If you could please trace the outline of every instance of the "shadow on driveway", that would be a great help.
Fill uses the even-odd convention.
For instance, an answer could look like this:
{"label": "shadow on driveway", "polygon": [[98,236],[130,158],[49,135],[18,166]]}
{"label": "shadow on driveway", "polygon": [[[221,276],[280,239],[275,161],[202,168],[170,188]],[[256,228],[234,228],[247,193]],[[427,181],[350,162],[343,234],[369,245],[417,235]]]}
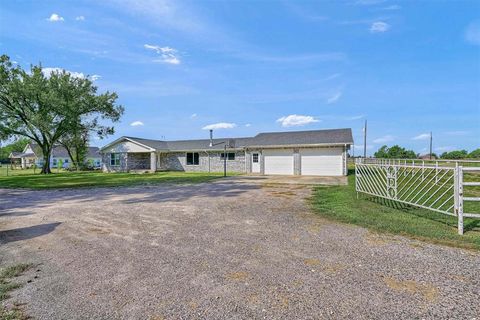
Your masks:
{"label": "shadow on driveway", "polygon": [[62,223],[56,221],[55,223],[51,223],[32,226],[2,231],[0,231],[0,243],[5,244],[11,242],[26,240],[45,235],[55,230],[56,227]]}

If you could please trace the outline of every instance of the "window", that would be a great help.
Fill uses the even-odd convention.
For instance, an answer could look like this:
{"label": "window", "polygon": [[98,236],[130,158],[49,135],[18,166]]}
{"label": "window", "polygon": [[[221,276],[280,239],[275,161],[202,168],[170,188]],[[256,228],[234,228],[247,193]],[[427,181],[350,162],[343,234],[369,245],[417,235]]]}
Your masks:
{"label": "window", "polygon": [[186,164],[189,165],[199,165],[199,153],[195,152],[191,153],[187,153],[186,156]]}
{"label": "window", "polygon": [[57,160],[55,157],[52,161],[52,165],[53,167],[57,167]]}
{"label": "window", "polygon": [[258,163],[259,161],[259,154],[257,153],[253,153],[252,155],[252,159],[253,163]]}
{"label": "window", "polygon": [[67,159],[65,159],[64,162],[66,164],[68,164],[69,160]]}
{"label": "window", "polygon": [[111,153],[110,156],[110,165],[113,166],[119,166],[120,164],[120,154],[118,153]]}
{"label": "window", "polygon": [[[227,160],[235,160],[235,153],[233,152],[228,152],[227,154],[226,152],[227,156]],[[223,160],[225,156],[225,152],[224,154],[222,151],[221,155],[221,159]]]}

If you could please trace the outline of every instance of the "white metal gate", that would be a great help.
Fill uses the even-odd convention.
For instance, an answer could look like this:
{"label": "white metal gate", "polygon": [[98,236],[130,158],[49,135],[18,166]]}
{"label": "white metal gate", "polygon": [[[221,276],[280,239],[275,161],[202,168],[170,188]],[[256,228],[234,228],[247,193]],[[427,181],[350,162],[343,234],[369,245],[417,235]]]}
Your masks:
{"label": "white metal gate", "polygon": [[474,213],[464,212],[464,201],[480,201],[480,197],[464,197],[464,186],[480,186],[480,181],[464,182],[464,172],[475,172],[480,173],[480,167],[465,167],[457,165],[453,166],[425,165],[406,164],[395,161],[382,161],[375,163],[364,163],[363,159],[357,159],[355,166],[355,191],[423,208],[458,217],[458,233],[463,235],[463,217],[480,218],[480,213]]}

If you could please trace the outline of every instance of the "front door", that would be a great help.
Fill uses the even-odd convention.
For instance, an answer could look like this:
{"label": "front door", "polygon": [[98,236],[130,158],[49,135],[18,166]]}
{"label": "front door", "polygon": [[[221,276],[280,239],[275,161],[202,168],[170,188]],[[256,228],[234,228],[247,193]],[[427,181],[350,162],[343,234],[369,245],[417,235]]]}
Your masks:
{"label": "front door", "polygon": [[259,157],[259,153],[252,153],[252,169],[252,173],[260,173],[260,166]]}

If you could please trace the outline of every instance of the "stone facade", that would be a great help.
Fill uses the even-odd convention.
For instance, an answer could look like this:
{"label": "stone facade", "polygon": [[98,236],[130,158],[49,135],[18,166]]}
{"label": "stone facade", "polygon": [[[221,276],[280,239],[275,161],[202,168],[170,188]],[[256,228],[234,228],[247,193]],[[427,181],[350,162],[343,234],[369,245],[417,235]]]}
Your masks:
{"label": "stone facade", "polygon": [[123,153],[119,153],[120,157],[120,164],[117,166],[112,166],[110,160],[111,162],[111,154],[109,153],[103,153],[102,156],[102,170],[105,172],[124,172],[128,171],[127,164],[128,153],[124,152]]}
{"label": "stone facade", "polygon": [[150,153],[128,153],[127,162],[127,166],[128,170],[150,170]]}
{"label": "stone facade", "polygon": [[150,153],[129,153],[124,152],[118,153],[120,156],[120,164],[117,166],[111,164],[111,153],[106,153],[102,154],[102,168],[104,172],[127,172],[131,170],[150,170]]}
{"label": "stone facade", "polygon": [[[159,170],[194,172],[223,172],[224,168],[224,162],[221,156],[221,151],[199,151],[199,165],[186,165],[186,156],[187,152],[180,152],[160,153]],[[235,160],[227,160],[227,172],[246,172],[245,161],[245,151],[235,151]],[[231,150],[226,152],[232,152]]]}
{"label": "stone facade", "polygon": [[[103,170],[106,172],[127,172],[132,170],[159,171],[174,171],[197,172],[223,172],[224,168],[224,162],[221,156],[222,151],[191,151],[199,155],[199,165],[186,165],[187,152],[179,152],[157,153],[153,152],[131,153],[123,152],[119,153],[120,157],[120,163],[117,167],[110,164],[110,153],[103,153]],[[262,149],[249,149],[246,151],[242,150],[230,151],[235,153],[235,160],[227,160],[227,172],[252,173],[252,153],[258,153],[259,164],[260,172],[254,174],[265,175],[265,164]],[[293,175],[301,175],[301,148],[293,148]],[[347,175],[346,161],[347,155],[345,147],[342,151],[343,175]]]}

